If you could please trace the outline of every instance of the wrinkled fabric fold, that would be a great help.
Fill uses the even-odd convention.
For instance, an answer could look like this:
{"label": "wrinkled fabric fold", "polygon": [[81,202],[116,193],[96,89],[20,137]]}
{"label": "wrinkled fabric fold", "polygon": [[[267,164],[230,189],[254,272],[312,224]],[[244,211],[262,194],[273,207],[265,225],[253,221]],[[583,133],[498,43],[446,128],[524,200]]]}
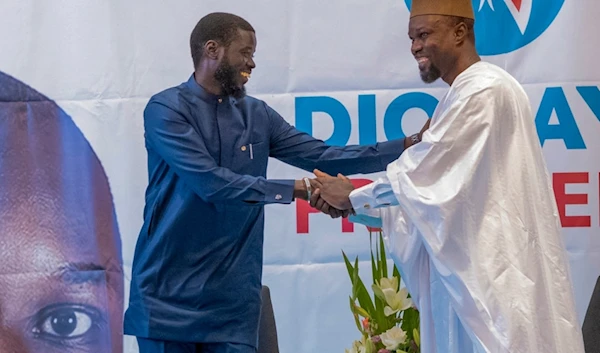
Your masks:
{"label": "wrinkled fabric fold", "polygon": [[398,202],[398,206],[379,209],[387,245],[421,314],[422,353],[452,353],[487,352],[500,353],[563,352],[584,353],[581,328],[576,315],[572,284],[556,206],[551,185],[527,96],[516,80],[495,65],[479,61],[459,75],[436,109],[429,129],[423,136],[422,142],[408,149],[387,167],[386,176]]}

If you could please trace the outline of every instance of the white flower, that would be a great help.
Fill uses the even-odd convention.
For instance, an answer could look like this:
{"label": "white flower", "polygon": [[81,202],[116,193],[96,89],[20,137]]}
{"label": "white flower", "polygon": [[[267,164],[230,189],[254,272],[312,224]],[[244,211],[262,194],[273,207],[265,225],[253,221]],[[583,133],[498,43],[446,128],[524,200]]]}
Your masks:
{"label": "white flower", "polygon": [[387,289],[391,289],[395,292],[398,288],[399,281],[398,277],[393,276],[395,277],[389,278],[381,278],[379,281],[379,287],[383,290]]}
{"label": "white flower", "polygon": [[358,351],[356,349],[356,341],[355,341],[350,349],[345,349],[345,353],[358,353]]}
{"label": "white flower", "polygon": [[360,341],[354,341],[351,350],[345,349],[345,353],[374,353],[376,348],[371,339],[363,335]]}
{"label": "white flower", "polygon": [[384,333],[380,335],[382,343],[385,345],[386,349],[391,350],[396,350],[400,344],[406,343],[407,335],[400,327],[396,326],[388,330]]}
{"label": "white flower", "polygon": [[385,297],[386,304],[387,304],[384,308],[384,315],[388,316],[392,315],[402,310],[405,310],[412,307],[412,300],[408,296],[408,292],[406,288],[402,288],[401,290],[397,292],[394,290],[387,288],[382,290]]}
{"label": "white flower", "polygon": [[408,298],[408,292],[406,288],[400,289],[398,292],[399,284],[399,278],[395,276],[391,278],[381,278],[378,283],[373,285],[372,288],[376,296],[385,301],[384,314],[388,316],[392,315],[402,310],[406,310],[412,306],[412,300]]}
{"label": "white flower", "polygon": [[355,340],[350,350],[346,349],[345,348],[345,353],[365,353],[366,351],[366,347],[363,345],[364,337],[363,340],[359,341]]}

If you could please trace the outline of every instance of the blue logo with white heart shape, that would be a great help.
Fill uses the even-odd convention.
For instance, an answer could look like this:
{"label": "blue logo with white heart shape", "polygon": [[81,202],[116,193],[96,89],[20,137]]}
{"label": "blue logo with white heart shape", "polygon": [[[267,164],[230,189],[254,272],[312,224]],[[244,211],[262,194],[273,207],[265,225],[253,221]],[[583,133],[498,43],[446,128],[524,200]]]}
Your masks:
{"label": "blue logo with white heart shape", "polygon": [[[495,55],[509,53],[521,48],[537,39],[542,33],[546,31],[557,16],[565,0],[472,0],[475,14],[476,47],[480,55]],[[405,0],[406,4],[410,10],[412,0]]]}

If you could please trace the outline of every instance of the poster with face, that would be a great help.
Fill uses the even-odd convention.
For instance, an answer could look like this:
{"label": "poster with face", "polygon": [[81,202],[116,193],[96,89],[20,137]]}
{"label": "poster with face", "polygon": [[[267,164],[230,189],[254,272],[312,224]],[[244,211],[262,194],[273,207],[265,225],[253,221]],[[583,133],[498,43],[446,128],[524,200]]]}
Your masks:
{"label": "poster with face", "polygon": [[121,241],[108,179],[99,160],[84,136],[67,114],[54,102],[19,80],[0,72],[0,353],[57,352],[122,352],[123,279]]}
{"label": "poster with face", "polygon": [[[408,136],[421,129],[449,88],[443,81],[423,83],[408,33],[411,0],[379,2],[362,1],[232,1],[210,0],[152,1],[44,1],[8,0],[0,2],[0,232],[0,353],[106,352],[138,353],[135,336],[123,335],[122,316],[129,303],[133,257],[143,221],[148,173],[142,111],[152,95],[187,81],[193,70],[189,36],[200,18],[211,12],[230,12],[245,18],[256,30],[256,51],[252,57],[256,65],[245,85],[248,95],[263,100],[293,126],[332,145],[370,144]],[[572,276],[578,316],[588,332],[598,333],[596,322],[589,319],[600,301],[593,295],[600,271],[600,70],[594,70],[598,55],[596,33],[600,33],[600,4],[596,1],[530,0],[474,0],[476,44],[483,60],[499,65],[519,81],[529,96],[539,138],[553,183]],[[341,251],[353,260],[358,257],[364,282],[370,282],[370,236],[366,227],[319,213],[302,200],[291,205],[265,206],[264,258],[262,283],[270,288],[281,353],[343,352],[360,336],[346,300],[353,291]],[[300,179],[313,174],[270,158],[267,175],[271,179]],[[347,175],[359,186],[386,175],[382,173]],[[232,52],[226,63],[239,73],[239,59]],[[220,68],[223,80],[229,79],[227,66]]]}

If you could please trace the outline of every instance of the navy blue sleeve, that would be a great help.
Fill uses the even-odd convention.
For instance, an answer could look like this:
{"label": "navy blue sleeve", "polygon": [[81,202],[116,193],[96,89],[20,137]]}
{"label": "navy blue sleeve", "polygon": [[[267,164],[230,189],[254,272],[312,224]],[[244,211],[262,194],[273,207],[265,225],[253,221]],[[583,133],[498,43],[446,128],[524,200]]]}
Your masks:
{"label": "navy blue sleeve", "polygon": [[268,180],[262,177],[236,174],[229,169],[219,166],[209,153],[201,137],[183,115],[156,101],[151,101],[144,111],[144,121],[145,135],[147,142],[166,162],[174,171],[180,177],[186,182],[199,197],[208,202],[215,203],[221,203],[238,201],[258,204],[281,203],[291,203],[293,199],[294,180]]}
{"label": "navy blue sleeve", "polygon": [[306,133],[302,132],[289,124],[274,110],[265,104],[271,127],[271,157],[276,158],[286,163],[311,172],[316,168],[329,174],[335,175],[339,173],[346,175],[362,173],[364,174],[384,171],[389,163],[397,159],[404,150],[404,139],[400,139],[368,145],[329,146],[323,141],[315,138]]}

